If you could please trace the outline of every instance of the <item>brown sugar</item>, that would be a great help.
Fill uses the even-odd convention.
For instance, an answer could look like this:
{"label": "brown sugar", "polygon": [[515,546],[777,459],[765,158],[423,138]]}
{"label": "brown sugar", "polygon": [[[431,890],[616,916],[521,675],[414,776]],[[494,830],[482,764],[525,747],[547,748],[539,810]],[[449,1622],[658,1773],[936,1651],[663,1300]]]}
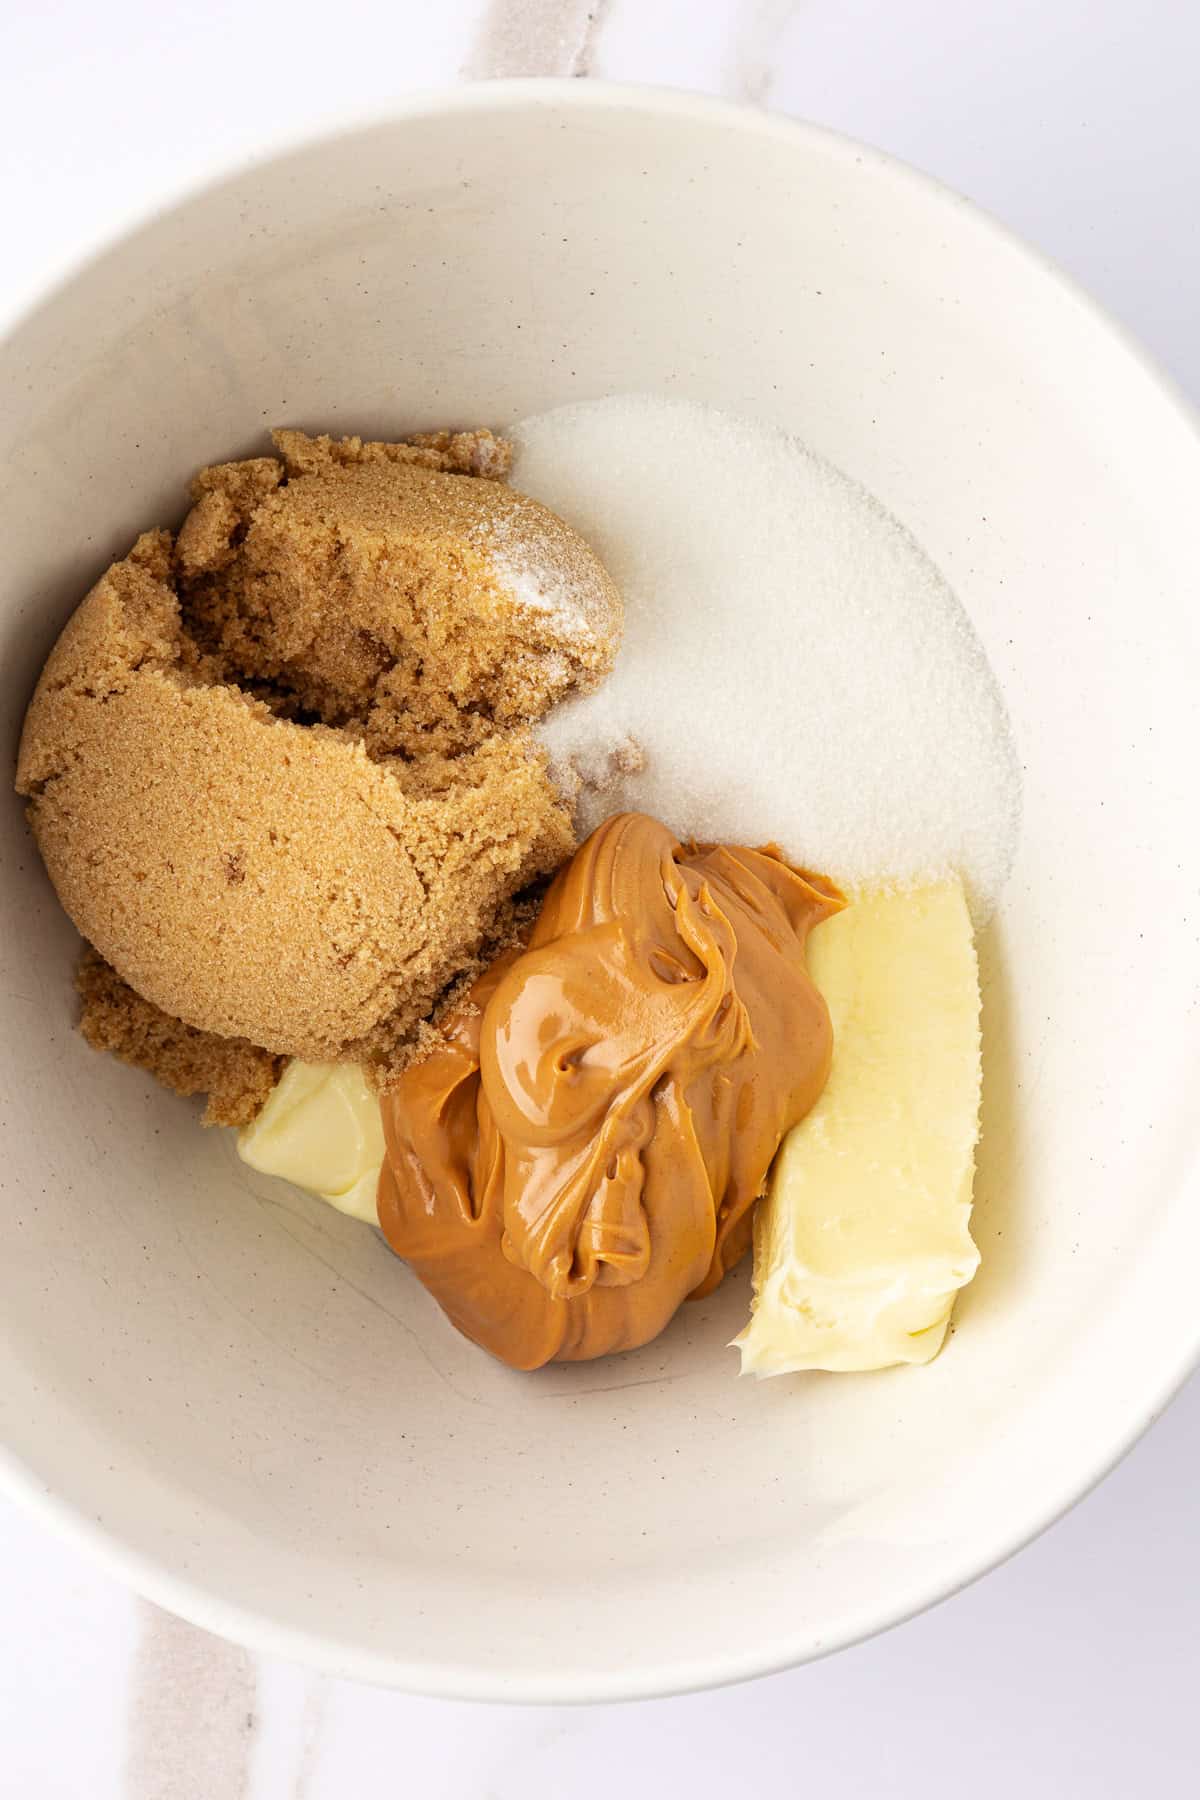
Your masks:
{"label": "brown sugar", "polygon": [[281,1073],[283,1060],[242,1039],[222,1037],[188,1027],[143,999],[90,946],[86,946],[77,968],[76,985],[81,1001],[80,1031],[90,1046],[148,1071],[165,1086],[183,1096],[208,1095],[203,1123],[240,1127],[250,1122],[262,1107]]}
{"label": "brown sugar", "polygon": [[485,434],[437,434],[413,446],[316,439],[291,431],[274,434],[283,462],[271,479],[271,458],[207,468],[193,484],[194,505],[176,546],[176,568],[185,626],[218,663],[284,692],[301,712],[356,731],[373,755],[453,754],[544,713],[567,694],[596,686],[611,666],[621,627],[621,601],[608,575],[582,539],[552,512],[495,479],[469,479],[449,471],[463,463],[493,477],[507,459]]}
{"label": "brown sugar", "polygon": [[[231,1119],[251,1104],[264,1070],[276,1056],[371,1061],[382,1077],[410,1054],[441,994],[477,962],[517,893],[564,862],[575,844],[567,810],[528,727],[568,687],[599,678],[616,649],[621,605],[606,575],[568,527],[502,486],[508,449],[486,433],[438,433],[399,447],[277,434],[281,455],[204,470],[192,486],[193,508],[178,538],[150,531],[93,588],[58,640],[26,716],[16,782],[59,897],[99,960],[85,965],[85,1029],[90,1039],[211,1097],[210,1116]],[[225,1066],[207,1037],[238,1041]],[[560,585],[541,594],[518,591],[525,580]],[[522,575],[501,578],[507,556]]]}

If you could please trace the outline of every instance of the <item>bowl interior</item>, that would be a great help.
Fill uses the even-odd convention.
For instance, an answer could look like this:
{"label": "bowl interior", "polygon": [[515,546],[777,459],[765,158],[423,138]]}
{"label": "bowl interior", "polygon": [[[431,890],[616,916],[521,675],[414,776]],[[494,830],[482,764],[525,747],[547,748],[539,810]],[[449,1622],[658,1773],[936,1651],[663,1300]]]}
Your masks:
{"label": "bowl interior", "polygon": [[448,1693],[568,1699],[642,1693],[751,1673],[838,1645],[948,1591],[1047,1522],[1147,1421],[1193,1356],[1197,1335],[1187,1285],[1200,1233],[1186,1190],[1195,1155],[1200,866],[1189,804],[1197,750],[1198,440],[1176,401],[1090,306],[983,218],[913,174],[827,135],[687,99],[554,84],[473,90],[276,160],[185,202],[87,268],[16,328],[0,349],[0,622],[9,749],[40,662],[72,605],[140,527],[179,520],[184,480],[198,464],[257,449],[270,423],[369,433],[508,419],[571,399],[637,390],[683,395],[785,425],[874,491],[936,559],[970,610],[1009,700],[1026,776],[1022,849],[1000,913],[984,937],[986,1093],[976,1228],[984,1259],[945,1355],[925,1371],[743,1383],[726,1343],[745,1315],[746,1271],[636,1356],[522,1378],[459,1340],[374,1234],[239,1165],[227,1134],[199,1132],[192,1108],[86,1049],[72,1032],[72,942],[13,801],[5,810],[0,1028],[4,1255],[0,1259],[0,1434],[9,1478],[102,1546],[143,1588],[212,1627],[352,1673]]}

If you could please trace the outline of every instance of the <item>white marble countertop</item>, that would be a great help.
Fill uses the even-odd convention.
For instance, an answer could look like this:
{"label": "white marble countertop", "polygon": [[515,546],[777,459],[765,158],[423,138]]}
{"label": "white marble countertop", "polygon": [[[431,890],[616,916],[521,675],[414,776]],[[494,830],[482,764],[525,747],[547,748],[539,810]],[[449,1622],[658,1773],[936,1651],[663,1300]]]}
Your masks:
{"label": "white marble countertop", "polygon": [[[1200,1377],[1100,1489],[1020,1557],[927,1616],[827,1662],[722,1693],[628,1707],[565,1711],[464,1707],[334,1683],[221,1643],[140,1603],[30,1519],[0,1502],[0,1792],[30,1800],[367,1800],[410,1793],[426,1800],[524,1799],[689,1793],[697,1800],[755,1790],[881,1797],[1101,1796],[1195,1791],[1194,1694],[1200,1675],[1200,1546],[1195,1527],[1200,1455]],[[402,90],[497,74],[562,74],[660,82],[715,92],[832,124],[915,163],[977,200],[1066,266],[1130,326],[1200,401],[1200,236],[1194,227],[1200,152],[1200,8],[1181,0],[687,0],[342,0],[333,10],[306,0],[221,0],[186,8],[155,0],[60,1],[7,16],[0,72],[4,284],[28,292],[131,215],[225,163],[345,116],[382,110]]]}

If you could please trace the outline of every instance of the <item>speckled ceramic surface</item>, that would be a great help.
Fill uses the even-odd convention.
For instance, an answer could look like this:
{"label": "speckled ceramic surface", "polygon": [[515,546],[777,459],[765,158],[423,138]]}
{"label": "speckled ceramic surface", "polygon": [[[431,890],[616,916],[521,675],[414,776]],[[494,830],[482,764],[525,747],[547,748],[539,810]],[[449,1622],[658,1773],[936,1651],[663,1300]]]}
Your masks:
{"label": "speckled ceramic surface", "polygon": [[438,1692],[534,1699],[634,1695],[744,1675],[823,1652],[927,1603],[1014,1547],[1093,1480],[1163,1401],[1197,1349],[1190,1282],[1200,1238],[1194,1202],[1198,854],[1186,830],[1197,747],[1193,696],[1200,547],[1187,521],[1200,472],[1200,444],[1178,404],[1105,321],[1029,253],[942,190],[845,140],[688,98],[570,86],[477,90],[403,108],[391,122],[295,152],[185,203],[92,265],[21,323],[0,349],[6,732],[69,605],[140,525],[178,516],[182,481],[197,463],[254,446],[258,421],[372,431],[513,414],[620,389],[680,393],[793,426],[881,498],[920,538],[968,605],[1007,692],[1027,774],[1019,866],[985,947],[987,1084],[977,1223],[984,1262],[947,1353],[925,1373],[744,1384],[725,1345],[746,1307],[744,1280],[684,1313],[660,1342],[623,1361],[518,1378],[463,1344],[370,1233],[240,1169],[226,1139],[198,1133],[188,1109],[88,1053],[71,1034],[70,939],[11,805],[5,818],[2,998],[6,1258],[0,1260],[0,1435],[7,1478],[154,1596],[216,1630],[335,1669]]}

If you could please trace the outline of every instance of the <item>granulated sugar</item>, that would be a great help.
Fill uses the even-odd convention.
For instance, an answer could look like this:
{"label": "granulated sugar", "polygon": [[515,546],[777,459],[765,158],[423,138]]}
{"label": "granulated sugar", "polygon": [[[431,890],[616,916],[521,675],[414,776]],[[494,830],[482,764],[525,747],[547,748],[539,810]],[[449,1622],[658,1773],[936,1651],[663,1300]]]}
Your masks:
{"label": "granulated sugar", "polygon": [[972,624],[941,575],[902,526],[848,478],[781,432],[686,403],[632,396],[561,408],[518,424],[513,484],[557,511],[591,543],[625,595],[625,637],[614,671],[598,692],[560,706],[540,728],[556,765],[582,775],[581,826],[627,806],[655,814],[684,838],[779,843],[789,857],[849,883],[915,879],[956,870],[968,884],[977,917],[990,911],[1012,863],[1019,811],[1019,775],[1004,704]]}

